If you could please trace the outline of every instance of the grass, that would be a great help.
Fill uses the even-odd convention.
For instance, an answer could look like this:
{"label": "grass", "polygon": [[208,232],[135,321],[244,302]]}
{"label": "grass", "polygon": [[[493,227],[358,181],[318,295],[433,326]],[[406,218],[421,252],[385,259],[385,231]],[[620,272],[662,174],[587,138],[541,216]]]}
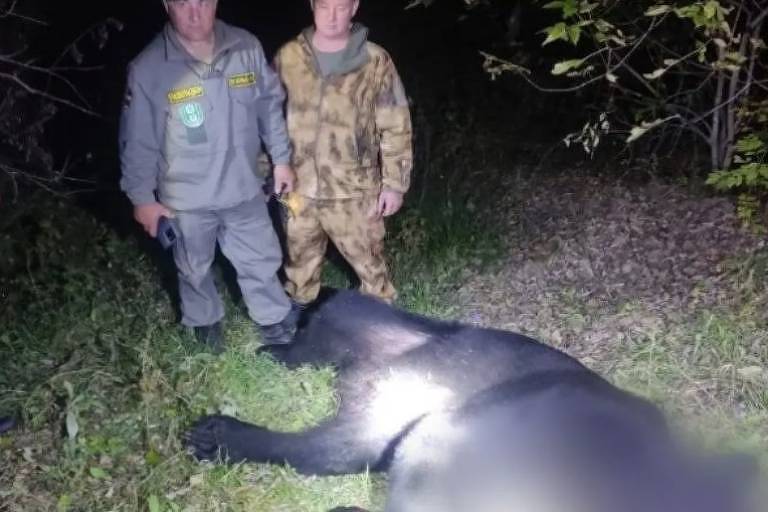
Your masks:
{"label": "grass", "polygon": [[[762,311],[766,297],[762,282],[764,277],[751,281],[738,300],[730,300],[728,305],[709,309],[701,309],[682,315],[670,310],[672,320],[661,321],[640,302],[632,302],[607,309],[580,300],[568,290],[561,290],[553,300],[559,313],[556,324],[566,331],[585,332],[597,331],[605,326],[619,338],[579,349],[583,361],[618,386],[650,399],[665,411],[671,423],[691,440],[718,451],[736,450],[757,455],[764,470],[768,470],[768,346],[768,325]],[[750,259],[735,265],[739,271],[752,274],[758,263]]]}
{"label": "grass", "polygon": [[613,377],[617,384],[652,398],[686,429],[711,447],[736,449],[758,455],[764,468],[768,468],[768,394],[768,328],[755,319],[754,313],[748,309],[744,311],[721,310],[704,312],[687,324],[680,325],[669,333],[636,339],[621,351]]}
{"label": "grass", "polygon": [[[224,412],[277,429],[298,430],[317,423],[336,409],[331,369],[290,371],[255,353],[260,341],[243,309],[226,295],[228,352],[218,357],[203,351],[176,325],[174,312],[155,265],[132,241],[118,240],[109,230],[66,204],[47,206],[39,216],[41,228],[29,242],[27,271],[0,280],[6,301],[0,315],[0,347],[7,356],[0,364],[0,415],[21,413],[23,428],[0,439],[0,511],[146,511],[150,512],[197,511],[323,511],[339,505],[355,505],[382,511],[386,481],[378,474],[312,479],[283,466],[198,464],[183,452],[179,436],[201,413]],[[653,399],[711,444],[739,447],[768,459],[768,372],[768,327],[760,314],[763,294],[758,262],[747,262],[743,273],[755,293],[732,308],[703,312],[663,333],[656,329],[635,330],[605,358],[610,364],[597,368],[619,385]],[[406,210],[392,223],[388,245],[401,305],[426,314],[446,317],[455,314],[449,295],[470,267],[489,269],[499,257],[502,244],[498,236],[464,208],[433,201],[419,209]],[[564,325],[585,326],[598,313],[566,289],[557,303]],[[350,283],[345,273],[330,264],[325,274],[325,282],[342,287]],[[629,303],[619,315],[636,307]]]}
{"label": "grass", "polygon": [[[8,356],[0,364],[0,414],[20,414],[24,427],[0,439],[0,511],[297,511],[324,511],[339,505],[353,505],[382,509],[385,483],[380,475],[362,475],[328,478],[307,478],[286,467],[263,465],[221,466],[197,463],[183,452],[179,436],[201,414],[221,412],[281,430],[300,430],[332,414],[337,404],[333,389],[334,374],[330,369],[290,371],[255,352],[261,341],[243,309],[224,293],[227,308],[226,329],[229,350],[219,357],[202,350],[176,325],[174,312],[157,267],[132,241],[121,240],[83,213],[64,203],[42,208],[28,244],[27,272],[2,277],[2,287],[10,292],[0,316],[0,346]],[[466,262],[489,257],[498,244],[489,235],[458,221],[459,211],[405,211],[392,227],[388,245],[402,303],[420,311],[447,316],[446,296]],[[349,283],[344,273],[331,265],[327,269],[325,282],[341,287]]]}

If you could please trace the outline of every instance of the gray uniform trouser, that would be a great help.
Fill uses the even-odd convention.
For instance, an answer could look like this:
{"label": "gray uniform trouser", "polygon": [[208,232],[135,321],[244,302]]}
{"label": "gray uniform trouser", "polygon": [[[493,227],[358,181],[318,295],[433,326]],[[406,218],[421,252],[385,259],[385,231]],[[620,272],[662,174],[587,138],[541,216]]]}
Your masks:
{"label": "gray uniform trouser", "polygon": [[258,197],[231,208],[211,211],[186,211],[176,212],[177,223],[181,232],[180,241],[174,246],[174,257],[178,270],[182,315],[182,324],[193,327],[213,324],[223,318],[224,310],[211,270],[217,241],[223,253],[235,268],[239,285],[250,316],[257,324],[266,325],[278,323],[284,319],[290,310],[290,303],[277,276],[277,272],[283,260],[280,245],[270,219],[264,197]]}

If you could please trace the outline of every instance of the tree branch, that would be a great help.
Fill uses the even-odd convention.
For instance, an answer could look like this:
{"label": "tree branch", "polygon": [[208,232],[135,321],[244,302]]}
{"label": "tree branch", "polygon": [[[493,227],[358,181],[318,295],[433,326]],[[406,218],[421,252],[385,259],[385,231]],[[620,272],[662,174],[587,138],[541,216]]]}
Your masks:
{"label": "tree branch", "polygon": [[759,27],[768,15],[768,7],[765,7],[749,24],[749,28],[753,30],[753,31]]}
{"label": "tree branch", "polygon": [[84,96],[83,96],[72,82],[64,76],[59,73],[48,68],[24,63],[16,60],[10,59],[0,56],[0,61],[14,66],[49,75],[59,80],[68,86],[69,88],[78,98],[87,109],[91,111],[92,107]]}
{"label": "tree branch", "polygon": [[729,97],[720,103],[710,110],[698,116],[694,121],[699,122],[710,115],[728,105],[739,99],[743,95],[745,91],[749,90],[750,84],[748,83]]}
{"label": "tree branch", "polygon": [[[543,87],[522,73],[517,73],[521,76],[533,87],[541,92],[558,93],[564,93],[575,92],[584,88],[600,80],[603,80],[607,74],[612,73],[623,66],[634,53],[640,48],[642,43],[650,34],[669,14],[660,17],[652,21],[647,31],[635,41],[628,51],[616,65],[595,77],[570,87],[562,88],[555,88]],[[497,57],[493,57],[500,62],[514,66],[515,65]]]}
{"label": "tree branch", "polygon": [[64,98],[55,95],[35,88],[23,81],[15,74],[0,72],[0,78],[5,78],[12,81],[31,94],[43,97],[53,102],[67,106],[90,116],[97,117],[101,117],[101,115],[89,108],[84,107]]}
{"label": "tree branch", "polygon": [[52,68],[55,68],[64,58],[86,35],[90,34],[99,27],[107,23],[110,23],[119,27],[118,30],[122,30],[122,23],[113,18],[108,18],[93,24],[84,30],[68,45],[64,48],[62,52],[52,63]]}
{"label": "tree branch", "polygon": [[[732,155],[733,155],[732,146],[735,140],[736,134],[736,108],[730,104],[726,108],[726,135],[723,142],[725,146],[724,153],[723,167],[727,169],[730,167]],[[739,67],[731,72],[729,87],[729,97],[733,97],[740,82],[741,73],[743,68]],[[738,52],[740,56],[745,57],[748,39],[743,37],[739,46]],[[747,85],[748,87],[750,81],[748,73],[747,76]],[[746,93],[750,88],[745,89]]]}
{"label": "tree branch", "polygon": [[16,18],[41,25],[48,26],[48,23],[38,19],[16,13],[15,10],[18,0],[13,0],[11,4],[8,9],[4,12],[0,14],[0,19],[9,18]]}

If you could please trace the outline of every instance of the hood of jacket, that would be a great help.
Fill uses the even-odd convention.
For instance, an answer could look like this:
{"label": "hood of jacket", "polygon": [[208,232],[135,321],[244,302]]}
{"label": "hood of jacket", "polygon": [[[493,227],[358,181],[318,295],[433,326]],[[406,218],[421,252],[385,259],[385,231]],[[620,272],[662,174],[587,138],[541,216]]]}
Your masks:
{"label": "hood of jacket", "polygon": [[[368,62],[369,58],[368,50],[366,45],[368,38],[368,29],[360,23],[354,23],[351,28],[350,38],[343,52],[338,68],[332,71],[331,75],[343,75],[361,68]],[[315,49],[312,42],[315,31],[315,27],[308,27],[302,33],[302,39],[306,50],[312,54],[316,69],[319,73],[317,62],[315,56]]]}

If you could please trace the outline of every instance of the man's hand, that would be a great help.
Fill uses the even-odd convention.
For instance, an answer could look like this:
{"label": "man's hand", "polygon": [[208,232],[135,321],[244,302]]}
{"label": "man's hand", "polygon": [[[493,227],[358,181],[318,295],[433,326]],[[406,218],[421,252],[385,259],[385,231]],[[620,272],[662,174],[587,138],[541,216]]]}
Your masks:
{"label": "man's hand", "polygon": [[402,206],[403,202],[403,193],[387,189],[383,189],[379,196],[377,205],[371,215],[372,219],[391,216],[398,212]]}
{"label": "man's hand", "polygon": [[296,178],[292,168],[288,165],[276,165],[274,168],[274,179],[275,193],[279,194],[293,191]]}
{"label": "man's hand", "polygon": [[159,203],[156,202],[134,207],[134,217],[136,221],[142,225],[144,229],[150,236],[155,237],[157,236],[157,229],[159,220],[161,216],[172,218],[174,217],[173,213],[166,207]]}

